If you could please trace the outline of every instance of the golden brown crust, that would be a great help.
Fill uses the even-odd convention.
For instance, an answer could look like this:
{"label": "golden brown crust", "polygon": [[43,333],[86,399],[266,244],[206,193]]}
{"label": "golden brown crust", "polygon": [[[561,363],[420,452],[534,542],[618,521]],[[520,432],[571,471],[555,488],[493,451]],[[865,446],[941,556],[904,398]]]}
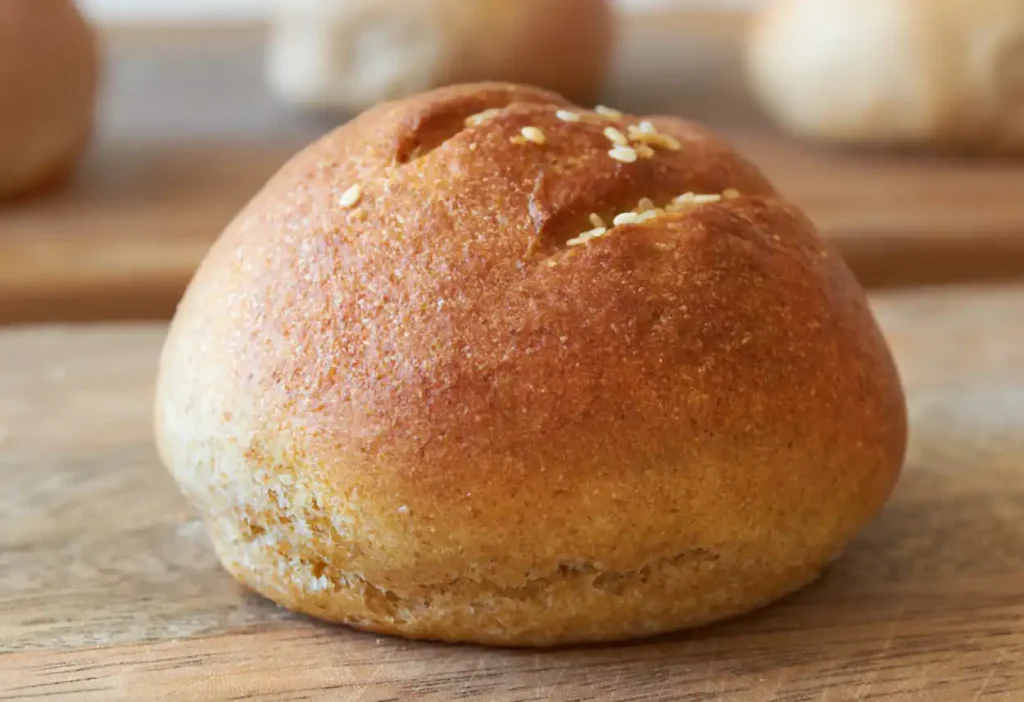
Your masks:
{"label": "golden brown crust", "polygon": [[[892,360],[855,280],[802,214],[780,200],[758,170],[701,127],[669,117],[650,120],[681,145],[626,164],[610,158],[606,126],[625,132],[640,119],[609,120],[542,91],[499,85],[453,87],[372,110],[299,154],[269,183],[215,244],[181,304],[162,358],[155,422],[163,459],[208,520],[220,556],[234,576],[288,607],[370,629],[419,637],[526,645],[623,638],[689,626],[750,609],[806,583],[884,503],[898,475],[907,438],[903,397]],[[660,205],[685,192],[720,193],[731,188],[740,196],[617,227],[580,246],[568,246],[596,213],[607,221],[645,197]],[[467,128],[465,118],[495,106],[499,114]],[[543,145],[520,139],[527,125],[542,130]],[[338,204],[353,184],[362,190],[354,207]],[[579,122],[559,119],[559,108],[580,114]]]}
{"label": "golden brown crust", "polygon": [[71,171],[84,150],[92,130],[99,71],[99,58],[95,37],[71,0],[0,0],[0,92],[6,104],[16,109],[0,109],[0,198],[21,196],[50,186],[64,179]]}

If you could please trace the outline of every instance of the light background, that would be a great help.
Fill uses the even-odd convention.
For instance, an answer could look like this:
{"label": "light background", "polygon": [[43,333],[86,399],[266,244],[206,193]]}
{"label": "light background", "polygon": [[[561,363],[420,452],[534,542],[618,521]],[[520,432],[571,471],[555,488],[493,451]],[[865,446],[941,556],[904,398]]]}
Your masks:
{"label": "light background", "polygon": [[[79,4],[92,16],[100,22],[175,21],[232,20],[258,19],[266,16],[268,9],[275,0],[78,0]],[[758,4],[765,0],[612,0],[619,6],[627,10],[648,7],[665,7],[740,8]]]}

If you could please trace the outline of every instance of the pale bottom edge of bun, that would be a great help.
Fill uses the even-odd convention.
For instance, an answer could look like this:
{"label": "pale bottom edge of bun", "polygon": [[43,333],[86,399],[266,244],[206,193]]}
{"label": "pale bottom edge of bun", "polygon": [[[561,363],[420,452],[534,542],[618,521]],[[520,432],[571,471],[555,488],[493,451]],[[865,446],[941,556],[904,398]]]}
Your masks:
{"label": "pale bottom edge of bun", "polygon": [[246,543],[213,541],[222,565],[243,585],[291,611],[365,631],[413,639],[510,647],[548,647],[639,639],[702,626],[757,610],[810,584],[837,557],[834,552],[798,565],[780,566],[759,558],[750,552],[715,552],[695,549],[627,573],[586,569],[561,569],[553,575],[527,580],[525,585],[512,587],[466,579],[435,586],[418,587],[416,597],[402,597],[365,580],[360,575]]}

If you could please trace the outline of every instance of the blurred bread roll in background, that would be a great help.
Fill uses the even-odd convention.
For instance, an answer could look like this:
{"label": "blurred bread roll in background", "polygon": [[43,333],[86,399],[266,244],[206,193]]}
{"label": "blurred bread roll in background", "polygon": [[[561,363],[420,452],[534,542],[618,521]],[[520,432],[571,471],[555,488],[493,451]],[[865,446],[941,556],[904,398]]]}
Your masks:
{"label": "blurred bread roll in background", "polygon": [[0,0],[0,198],[21,195],[59,181],[71,171],[86,146],[92,129],[99,70],[98,49],[93,33],[71,0]]}
{"label": "blurred bread roll in background", "polygon": [[482,80],[504,80],[550,88],[581,101],[594,101],[604,83],[613,39],[613,12],[606,0],[293,0],[279,0],[268,55],[268,78],[272,92],[279,98],[305,108],[359,111],[379,102],[404,97],[441,85]]}
{"label": "blurred bread roll in background", "polygon": [[753,22],[748,57],[752,86],[766,109],[779,123],[798,135],[837,142],[932,146],[991,151],[1021,150],[1024,145],[1024,0],[778,0],[767,5]]}

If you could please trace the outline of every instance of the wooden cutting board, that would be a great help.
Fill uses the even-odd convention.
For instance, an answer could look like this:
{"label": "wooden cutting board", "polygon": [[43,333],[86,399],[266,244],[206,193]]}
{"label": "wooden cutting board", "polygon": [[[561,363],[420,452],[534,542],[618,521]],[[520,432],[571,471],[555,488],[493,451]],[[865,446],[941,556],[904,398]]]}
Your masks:
{"label": "wooden cutting board", "polygon": [[[110,32],[106,84],[98,145],[70,188],[46,197],[0,208],[0,322],[96,319],[167,319],[203,253],[229,220],[293,152],[344,117],[315,118],[296,114],[270,99],[262,78],[264,27],[175,30],[129,28]],[[744,14],[690,9],[644,10],[626,16],[606,102],[632,111],[674,113],[712,124],[733,137],[738,147],[766,170],[788,197],[806,208],[826,236],[834,240],[862,281],[871,287],[1024,277],[1024,161],[973,161],[905,154],[840,152],[800,143],[777,134],[760,116],[743,84],[741,41]]]}
{"label": "wooden cutting board", "polygon": [[199,524],[157,461],[150,434],[149,408],[156,355],[165,329],[159,325],[30,328],[0,331],[0,663],[0,699],[131,700],[458,700],[724,700],[743,702],[878,699],[912,701],[1024,700],[1024,335],[1024,287],[887,294],[875,298],[876,309],[895,349],[907,385],[913,429],[907,469],[891,504],[816,584],[759,613],[703,630],[627,645],[553,651],[510,651],[404,642],[315,623],[283,611],[238,587],[218,566]]}

